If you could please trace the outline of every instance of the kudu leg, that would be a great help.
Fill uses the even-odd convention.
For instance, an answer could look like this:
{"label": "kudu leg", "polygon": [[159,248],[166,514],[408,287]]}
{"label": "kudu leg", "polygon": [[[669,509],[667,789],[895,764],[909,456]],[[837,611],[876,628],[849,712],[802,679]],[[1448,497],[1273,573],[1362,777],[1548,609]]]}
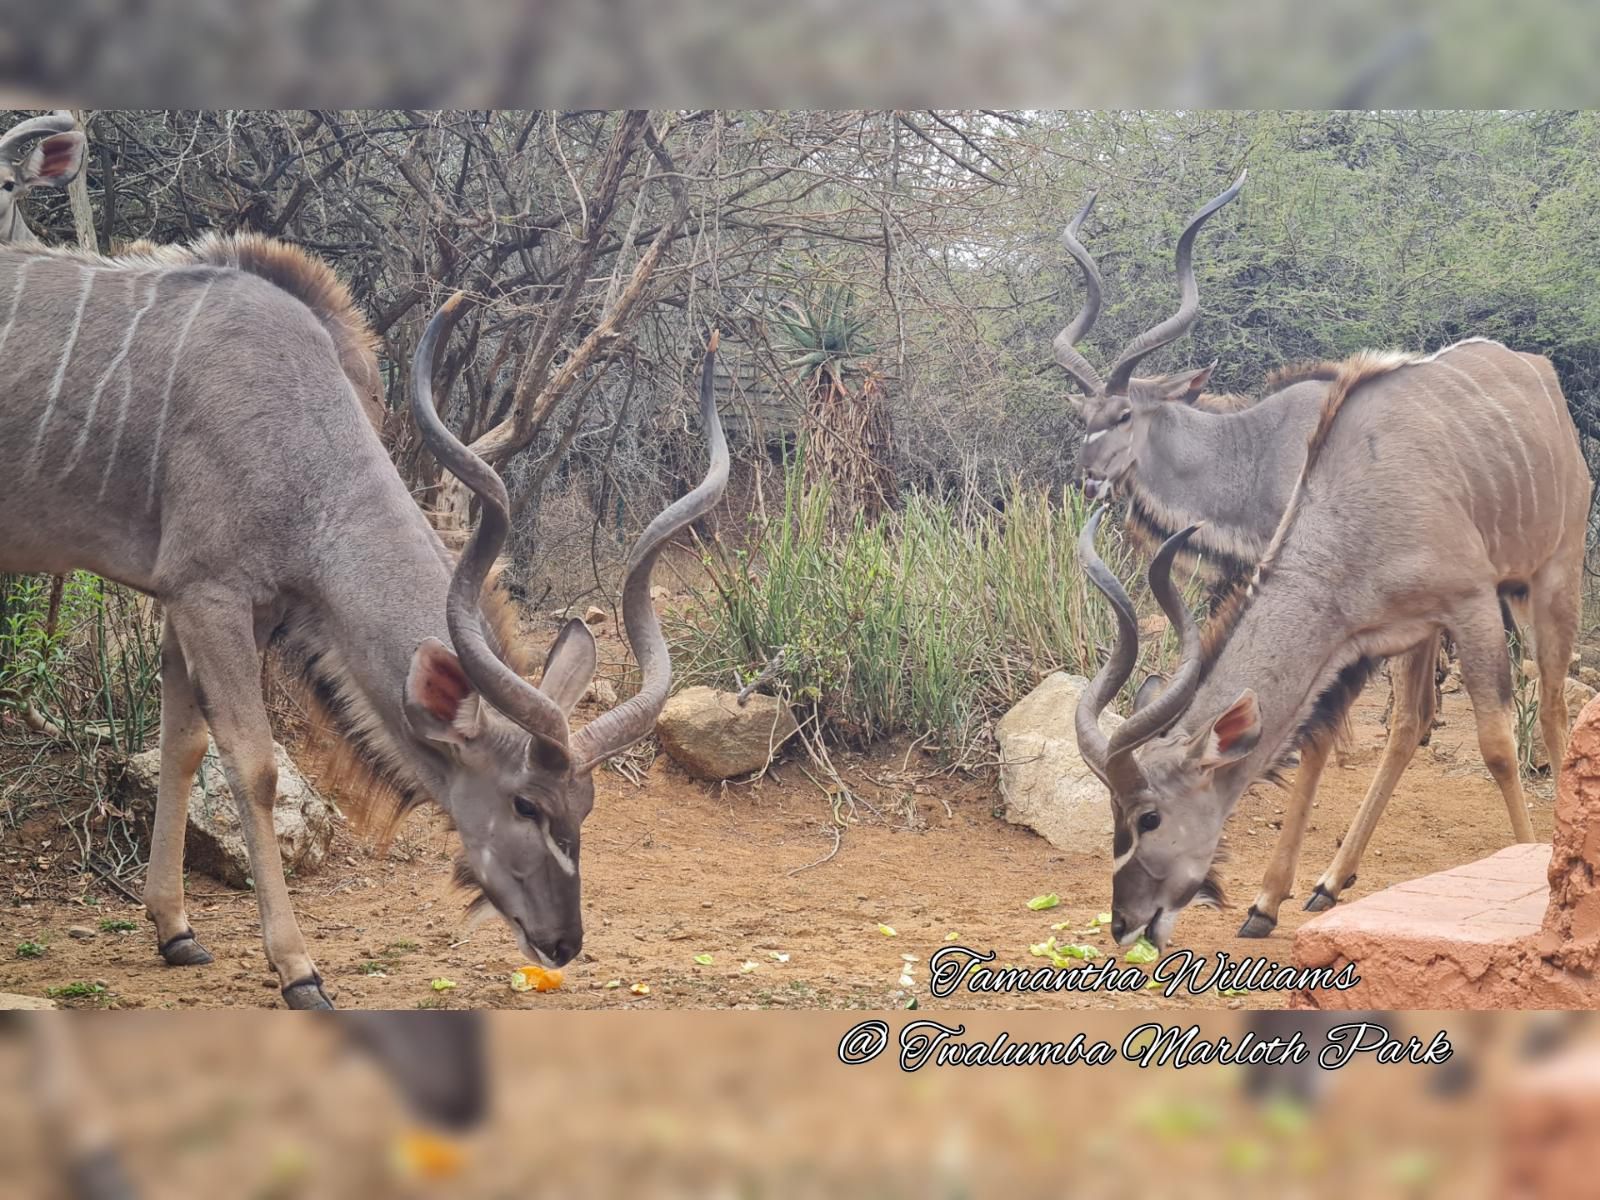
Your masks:
{"label": "kudu leg", "polygon": [[1536,576],[1530,589],[1530,611],[1539,681],[1539,709],[1541,730],[1550,764],[1552,783],[1558,786],[1567,739],[1569,717],[1566,700],[1566,679],[1578,627],[1580,599],[1579,589],[1580,577],[1566,570],[1564,563],[1553,562]]}
{"label": "kudu leg", "polygon": [[149,916],[155,924],[159,952],[168,964],[182,966],[205,965],[214,960],[195,938],[185,909],[183,865],[188,803],[192,784],[207,745],[206,725],[195,699],[187,662],[170,619],[164,623],[162,643],[162,681],[159,784],[150,856],[143,897]]}
{"label": "kudu leg", "polygon": [[277,773],[270,727],[259,681],[259,660],[249,608],[229,598],[209,597],[170,614],[188,661],[197,702],[217,743],[222,764],[239,813],[263,926],[267,956],[280,980],[285,1004],[294,1009],[332,1008],[293,913],[274,830],[273,811],[277,793]]}
{"label": "kudu leg", "polygon": [[1424,740],[1431,734],[1436,702],[1435,679],[1438,650],[1438,635],[1431,635],[1425,641],[1391,660],[1394,704],[1387,738],[1376,774],[1351,825],[1329,865],[1307,899],[1304,909],[1314,912],[1326,910],[1336,904],[1342,892],[1355,882],[1359,863],[1399,779]]}
{"label": "kudu leg", "polygon": [[1301,746],[1300,759],[1281,830],[1260,891],[1238,933],[1242,938],[1266,938],[1275,929],[1281,904],[1293,891],[1296,867],[1314,796],[1332,745],[1332,736]]}
{"label": "kudu leg", "polygon": [[137,1193],[126,1175],[111,1132],[112,1127],[99,1090],[86,1075],[77,1038],[65,1013],[26,1013],[26,1026],[32,1087],[46,1151],[54,1159],[65,1182],[65,1195],[74,1200],[134,1200]]}
{"label": "kudu leg", "polygon": [[1512,670],[1498,596],[1491,595],[1465,612],[1452,624],[1457,636],[1463,685],[1473,705],[1481,756],[1503,794],[1515,840],[1524,843],[1535,841],[1521,783],[1512,699]]}

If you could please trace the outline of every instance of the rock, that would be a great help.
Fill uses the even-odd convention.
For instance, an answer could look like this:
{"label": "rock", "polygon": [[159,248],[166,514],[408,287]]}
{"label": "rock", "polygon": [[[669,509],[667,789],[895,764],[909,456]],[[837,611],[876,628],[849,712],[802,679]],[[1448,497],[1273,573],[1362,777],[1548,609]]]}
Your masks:
{"label": "rock", "polygon": [[660,602],[667,599],[670,594],[669,589],[663,585],[656,584],[652,586],[650,590],[651,599],[655,602]]}
{"label": "rock", "polygon": [[97,935],[97,930],[84,926],[70,926],[67,931],[69,937],[74,939],[83,940],[94,939]]}
{"label": "rock", "polygon": [[608,710],[616,706],[619,702],[619,697],[615,685],[608,680],[596,678],[592,680],[585,692],[584,699],[604,710]]}
{"label": "rock", "polygon": [[[1000,786],[1006,821],[1033,829],[1059,850],[1081,851],[1110,848],[1112,833],[1111,809],[1106,789],[1078,753],[1073,719],[1080,694],[1089,684],[1085,678],[1058,672],[1047,676],[1038,687],[1003,716],[995,729],[1001,757]],[[1121,724],[1123,719],[1109,713],[1102,715],[1102,725],[1108,732]]]}
{"label": "rock", "polygon": [[663,749],[688,772],[700,778],[718,780],[754,773],[766,767],[779,747],[797,732],[798,726],[788,705],[775,697],[753,694],[742,708],[733,694],[701,686],[684,689],[668,700],[655,727]]}
{"label": "rock", "polygon": [[1600,669],[1588,666],[1581,666],[1577,673],[1578,680],[1588,686],[1600,692]]}
{"label": "rock", "polygon": [[603,624],[609,619],[609,614],[600,607],[591,605],[586,609],[583,619],[584,623],[591,627]]}
{"label": "rock", "polygon": [[0,1011],[32,1011],[55,1010],[58,1006],[55,1001],[45,998],[19,994],[0,992]]}
{"label": "rock", "polygon": [[[210,742],[190,795],[185,860],[188,868],[199,870],[234,888],[248,887],[251,870],[235,806],[214,744]],[[285,871],[303,875],[317,870],[325,861],[335,830],[335,809],[305,781],[282,745],[273,744],[278,773],[278,795],[274,811],[274,826]],[[159,773],[159,749],[152,749],[130,758],[120,784],[125,801],[154,811]]]}
{"label": "rock", "polygon": [[1594,698],[1582,708],[1571,731],[1556,800],[1552,851],[1548,868],[1550,898],[1543,925],[1547,961],[1593,976],[1600,967],[1600,698]]}
{"label": "rock", "polygon": [[[1570,729],[1584,707],[1597,693],[1595,688],[1579,680],[1568,677],[1565,681],[1565,691],[1568,727]],[[1548,754],[1545,748],[1541,722],[1534,722],[1532,761],[1536,769],[1542,770],[1549,766]]]}

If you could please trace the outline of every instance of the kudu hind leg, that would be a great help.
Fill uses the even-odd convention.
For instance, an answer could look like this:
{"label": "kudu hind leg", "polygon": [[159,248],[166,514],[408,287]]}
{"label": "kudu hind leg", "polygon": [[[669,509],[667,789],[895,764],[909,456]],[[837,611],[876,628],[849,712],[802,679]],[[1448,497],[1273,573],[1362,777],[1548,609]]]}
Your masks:
{"label": "kudu hind leg", "polygon": [[259,660],[249,608],[235,600],[211,598],[171,614],[188,660],[197,702],[211,728],[239,814],[262,921],[268,958],[280,979],[284,1000],[290,1008],[332,1008],[293,914],[274,828],[273,811],[277,793],[277,774],[271,730],[259,682]]}
{"label": "kudu hind leg", "polygon": [[1539,718],[1553,784],[1558,786],[1567,741],[1569,717],[1566,698],[1566,680],[1579,622],[1579,577],[1566,570],[1564,563],[1551,563],[1536,576],[1530,589],[1530,611],[1539,681]]}
{"label": "kudu hind leg", "polygon": [[1332,747],[1332,736],[1323,736],[1301,747],[1301,758],[1291,791],[1281,830],[1260,891],[1238,933],[1241,938],[1266,938],[1275,929],[1281,904],[1293,891],[1296,868],[1306,827],[1319,780]]}
{"label": "kudu hind leg", "polygon": [[143,897],[147,911],[155,925],[159,952],[168,964],[182,966],[205,965],[214,960],[195,938],[185,909],[183,865],[188,803],[192,784],[207,745],[206,725],[195,698],[185,657],[169,618],[163,627],[160,750],[160,773],[151,849]]}
{"label": "kudu hind leg", "polygon": [[1535,840],[1521,783],[1512,699],[1513,693],[1512,669],[1498,597],[1492,595],[1472,604],[1451,623],[1458,641],[1463,685],[1473,705],[1481,756],[1504,797],[1515,841],[1525,843]]}
{"label": "kudu hind leg", "polygon": [[1435,675],[1438,651],[1437,634],[1390,661],[1394,703],[1388,734],[1377,772],[1350,827],[1327,868],[1306,901],[1306,911],[1324,911],[1336,904],[1341,894],[1355,882],[1360,860],[1399,780],[1421,744],[1431,733],[1435,707]]}

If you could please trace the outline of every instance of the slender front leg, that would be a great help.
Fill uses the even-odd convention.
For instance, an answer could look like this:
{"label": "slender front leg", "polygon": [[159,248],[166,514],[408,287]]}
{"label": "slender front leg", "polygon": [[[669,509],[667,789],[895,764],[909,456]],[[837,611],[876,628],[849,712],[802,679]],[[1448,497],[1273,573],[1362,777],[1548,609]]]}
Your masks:
{"label": "slender front leg", "polygon": [[263,925],[267,956],[279,977],[285,1001],[290,1008],[332,1008],[293,914],[274,830],[273,811],[277,793],[277,771],[269,722],[259,683],[259,666],[250,608],[235,597],[215,595],[188,600],[181,610],[174,608],[170,616],[186,655],[198,705],[213,733],[241,821]]}
{"label": "slender front leg", "polygon": [[1281,830],[1259,893],[1237,935],[1244,938],[1266,938],[1275,929],[1281,904],[1293,891],[1296,867],[1313,800],[1333,742],[1332,734],[1327,734],[1301,747],[1301,756]]}
{"label": "slender front leg", "polygon": [[206,724],[195,701],[185,658],[170,619],[163,626],[160,752],[160,774],[150,856],[143,897],[149,915],[156,927],[159,952],[169,965],[189,966],[209,964],[213,958],[195,938],[185,909],[183,871],[184,848],[189,794],[207,744]]}
{"label": "slender front leg", "polygon": [[26,1013],[33,1088],[47,1152],[56,1160],[66,1181],[66,1194],[74,1200],[134,1200],[136,1193],[124,1171],[112,1134],[99,1088],[91,1084],[84,1071],[76,1039],[65,1013]]}
{"label": "slender front leg", "polygon": [[1315,912],[1331,908],[1345,889],[1354,884],[1360,860],[1399,779],[1419,748],[1431,733],[1435,707],[1435,678],[1438,654],[1438,635],[1432,635],[1425,641],[1393,659],[1391,669],[1394,703],[1390,727],[1378,770],[1357,813],[1334,858],[1308,897],[1304,909]]}

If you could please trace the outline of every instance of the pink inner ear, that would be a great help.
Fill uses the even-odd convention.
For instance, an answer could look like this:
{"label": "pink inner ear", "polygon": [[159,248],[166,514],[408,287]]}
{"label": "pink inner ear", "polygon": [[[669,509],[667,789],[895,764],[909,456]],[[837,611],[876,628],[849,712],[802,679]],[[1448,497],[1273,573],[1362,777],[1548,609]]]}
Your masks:
{"label": "pink inner ear", "polygon": [[453,722],[463,702],[472,691],[472,686],[455,656],[440,647],[429,647],[423,651],[422,671],[418,680],[414,700],[433,716],[442,722]]}
{"label": "pink inner ear", "polygon": [[78,142],[73,136],[49,138],[41,144],[42,160],[37,174],[39,178],[55,178],[70,171],[77,159]]}
{"label": "pink inner ear", "polygon": [[1249,730],[1253,724],[1251,713],[1251,706],[1247,703],[1241,703],[1222,715],[1212,728],[1217,741],[1218,751],[1225,754],[1231,751],[1238,742]]}

